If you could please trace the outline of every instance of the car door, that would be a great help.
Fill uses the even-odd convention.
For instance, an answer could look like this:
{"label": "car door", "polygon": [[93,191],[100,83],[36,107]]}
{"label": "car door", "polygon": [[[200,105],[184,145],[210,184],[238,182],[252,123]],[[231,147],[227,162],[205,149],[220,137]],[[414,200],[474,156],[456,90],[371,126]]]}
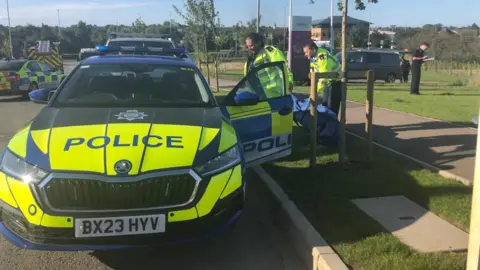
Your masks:
{"label": "car door", "polygon": [[45,83],[44,76],[43,78],[43,73],[37,61],[31,60],[33,61],[30,61],[26,64],[27,72],[26,72],[29,79],[29,83],[31,84],[35,82],[39,88],[42,88]]}
{"label": "car door", "polygon": [[348,63],[348,78],[351,79],[364,79],[366,75],[365,74],[366,70],[367,70],[365,53],[361,52],[353,52],[347,57]]}
{"label": "car door", "polygon": [[40,66],[42,70],[45,77],[45,86],[43,86],[47,88],[56,89],[57,88],[60,82],[61,78],[61,73],[55,70],[53,67],[46,63],[38,61],[38,63]]}
{"label": "car door", "polygon": [[[258,66],[250,71],[227,96],[224,100],[223,112],[230,120],[242,145],[246,164],[248,166],[256,165],[290,155],[292,142],[293,105],[293,101],[289,93],[287,93],[286,84],[287,77],[284,68],[284,62],[273,62]],[[265,81],[260,80],[260,76],[267,74],[271,80]]]}
{"label": "car door", "polygon": [[375,79],[381,79],[385,78],[385,70],[381,65],[381,53],[371,52],[366,54],[367,69],[369,70],[373,70],[375,74]]}

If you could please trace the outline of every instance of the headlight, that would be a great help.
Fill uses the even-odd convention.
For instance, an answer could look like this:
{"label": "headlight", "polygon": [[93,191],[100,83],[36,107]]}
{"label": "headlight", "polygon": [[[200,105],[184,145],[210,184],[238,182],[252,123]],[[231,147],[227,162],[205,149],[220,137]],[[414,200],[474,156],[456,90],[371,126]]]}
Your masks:
{"label": "headlight", "polygon": [[0,170],[8,174],[17,179],[22,181],[27,184],[32,183],[37,183],[47,176],[48,173],[42,170],[36,166],[30,164],[26,162],[22,159],[16,156],[6,149],[0,164]]}
{"label": "headlight", "polygon": [[219,156],[209,161],[202,165],[195,168],[195,169],[200,175],[205,176],[211,175],[240,163],[241,159],[240,156],[240,152],[237,145],[235,146],[219,155]]}

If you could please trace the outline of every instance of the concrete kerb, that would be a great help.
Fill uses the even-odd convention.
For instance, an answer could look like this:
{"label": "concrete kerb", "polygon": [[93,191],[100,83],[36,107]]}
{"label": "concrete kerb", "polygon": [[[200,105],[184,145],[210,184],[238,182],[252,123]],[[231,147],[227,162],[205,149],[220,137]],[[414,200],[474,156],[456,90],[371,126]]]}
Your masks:
{"label": "concrete kerb", "polygon": [[294,242],[296,250],[301,254],[305,254],[306,250],[311,255],[310,259],[303,256],[306,261],[307,266],[312,262],[311,266],[313,270],[345,270],[349,269],[341,259],[316,230],[307,219],[285,193],[272,177],[260,166],[257,166],[253,168],[282,207],[283,211],[288,217],[291,222],[291,225],[287,230],[289,238]]}
{"label": "concrete kerb", "polygon": [[[388,151],[406,158],[420,165],[429,170],[439,174],[440,176],[460,182],[465,185],[467,186],[471,186],[472,185],[472,181],[457,175],[441,169],[425,162],[419,160],[415,158],[397,151],[373,141],[372,143],[377,146]],[[353,136],[363,140],[367,139],[363,137],[352,132],[346,131],[346,133]]]}

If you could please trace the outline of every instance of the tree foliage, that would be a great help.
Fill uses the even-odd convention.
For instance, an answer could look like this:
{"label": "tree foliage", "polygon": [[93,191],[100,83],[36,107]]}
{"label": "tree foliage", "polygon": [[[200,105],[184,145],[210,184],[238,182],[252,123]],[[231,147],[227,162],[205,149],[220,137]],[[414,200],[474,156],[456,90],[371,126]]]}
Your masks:
{"label": "tree foliage", "polygon": [[207,52],[212,49],[216,48],[217,28],[221,27],[219,19],[219,13],[215,10],[214,0],[185,0],[184,6],[185,12],[180,11],[180,9],[173,4],[173,7],[177,14],[183,18],[187,27],[184,43],[185,41],[188,47],[192,48],[196,51],[200,51]]}
{"label": "tree foliage", "polygon": [[[23,50],[23,41],[34,41],[41,40],[60,41],[60,48],[63,53],[78,53],[81,48],[91,48],[97,45],[105,44],[111,32],[135,32],[165,34],[170,34],[170,22],[167,21],[162,24],[158,24],[146,25],[141,19],[137,19],[132,25],[110,25],[102,26],[90,25],[80,20],[77,24],[66,27],[53,27],[43,24],[39,27],[32,25],[18,26],[12,27],[12,35],[13,45],[17,52]],[[10,54],[8,32],[8,28],[0,24],[0,57],[11,55]],[[184,26],[172,21],[172,38],[175,40],[182,40],[184,33]]]}
{"label": "tree foliage", "polygon": [[[365,0],[355,0],[355,9],[360,10],[365,10],[366,8],[364,1]],[[343,2],[340,0],[339,0],[337,4],[338,10],[342,11],[343,9]],[[378,3],[378,0],[368,0],[368,3]],[[315,0],[309,0],[310,5],[315,3]]]}
{"label": "tree foliage", "polygon": [[363,28],[352,27],[349,31],[347,39],[347,42],[355,47],[362,47],[366,45],[368,40],[368,30]]}

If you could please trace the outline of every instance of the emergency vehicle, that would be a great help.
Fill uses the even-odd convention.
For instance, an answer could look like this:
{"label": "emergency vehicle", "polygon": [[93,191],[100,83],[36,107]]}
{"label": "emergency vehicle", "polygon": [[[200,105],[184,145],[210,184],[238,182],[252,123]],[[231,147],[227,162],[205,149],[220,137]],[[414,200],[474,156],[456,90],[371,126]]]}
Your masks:
{"label": "emergency vehicle", "polygon": [[48,41],[39,41],[35,44],[25,42],[24,53],[24,57],[16,59],[8,59],[0,60],[0,91],[4,92],[27,95],[32,90],[40,88],[50,88],[55,89],[64,78],[63,69],[63,60],[58,47],[58,43],[52,44]]}
{"label": "emergency vehicle", "polygon": [[[69,74],[36,117],[13,136],[0,156],[0,233],[10,242],[21,248],[51,250],[100,250],[184,242],[215,234],[233,225],[241,215],[245,198],[245,168],[290,155],[292,142],[293,102],[286,88],[286,78],[278,88],[278,95],[268,98],[257,74],[266,72],[285,79],[284,62],[274,62],[261,65],[250,71],[220,104],[216,100],[207,81],[198,68],[185,57],[186,50],[181,48],[143,48],[98,46],[97,50],[103,55],[86,58]],[[37,94],[48,91],[40,88],[29,95],[35,102]]]}

